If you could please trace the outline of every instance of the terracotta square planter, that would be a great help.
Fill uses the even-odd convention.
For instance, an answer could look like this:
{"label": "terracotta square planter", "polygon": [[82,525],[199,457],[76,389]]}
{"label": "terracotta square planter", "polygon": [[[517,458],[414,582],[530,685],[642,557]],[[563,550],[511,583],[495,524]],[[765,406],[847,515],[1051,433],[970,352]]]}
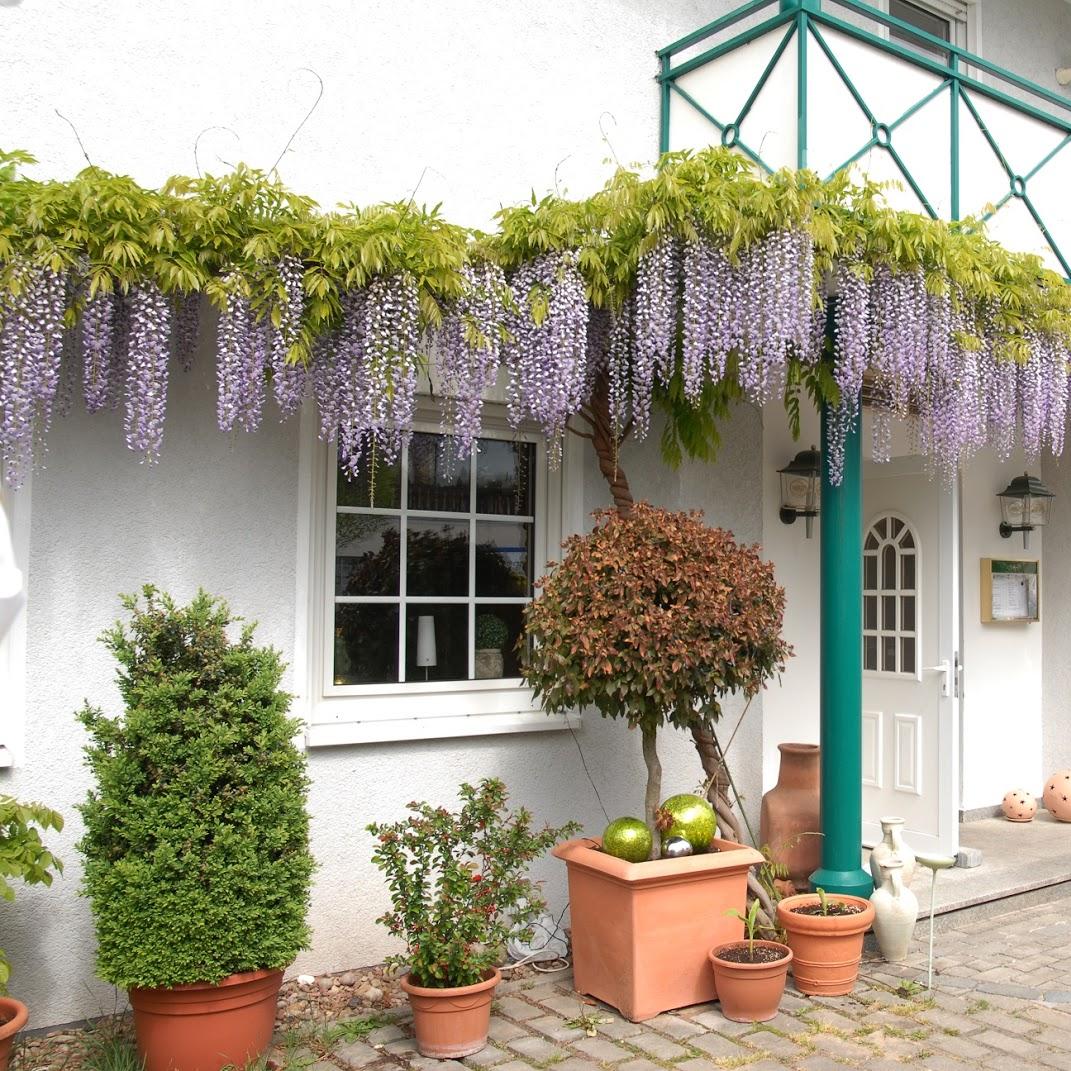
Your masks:
{"label": "terracotta square planter", "polygon": [[598,837],[567,841],[553,848],[553,854],[567,863],[575,989],[615,1007],[630,1021],[642,1021],[665,1011],[717,999],[714,976],[707,956],[712,948],[742,938],[743,921],[725,913],[730,908],[745,910],[748,868],[764,860],[759,851],[730,841],[715,839],[716,852],[682,858],[630,863],[600,852]]}

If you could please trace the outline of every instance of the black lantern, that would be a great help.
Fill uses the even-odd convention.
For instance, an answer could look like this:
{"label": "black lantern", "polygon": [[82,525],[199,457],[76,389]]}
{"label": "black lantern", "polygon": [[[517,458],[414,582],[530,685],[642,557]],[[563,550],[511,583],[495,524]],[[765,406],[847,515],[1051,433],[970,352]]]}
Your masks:
{"label": "black lantern", "polygon": [[1002,521],[999,527],[1000,535],[1008,539],[1014,532],[1022,532],[1024,549],[1029,548],[1029,533],[1036,528],[1044,527],[1047,523],[1052,500],[1056,496],[1037,478],[1026,474],[1013,479],[1005,490],[998,494],[1001,506]]}
{"label": "black lantern", "polygon": [[779,471],[781,484],[781,505],[779,515],[782,523],[791,524],[800,516],[806,518],[806,538],[812,538],[813,518],[819,514],[821,470],[821,453],[813,446],[808,450],[800,451],[791,462]]}

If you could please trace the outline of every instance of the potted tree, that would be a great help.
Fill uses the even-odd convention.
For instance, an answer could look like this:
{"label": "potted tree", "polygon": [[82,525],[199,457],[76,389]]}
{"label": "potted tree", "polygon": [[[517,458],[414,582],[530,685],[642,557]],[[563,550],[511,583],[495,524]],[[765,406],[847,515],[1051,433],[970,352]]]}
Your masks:
{"label": "potted tree", "polygon": [[509,639],[509,630],[502,618],[495,614],[486,613],[477,615],[475,622],[475,679],[490,679],[501,678],[504,673],[503,650]]}
{"label": "potted tree", "polygon": [[426,1057],[454,1060],[481,1050],[486,1044],[493,991],[502,977],[497,968],[509,937],[532,938],[530,924],[545,907],[537,886],[525,876],[526,867],[562,837],[577,831],[574,822],[559,828],[534,829],[528,810],[508,811],[506,787],[497,779],[484,779],[477,785],[460,785],[461,808],[455,812],[423,802],[409,803],[410,816],[393,823],[368,825],[368,831],[377,838],[372,860],[386,876],[392,907],[378,921],[405,944],[404,951],[389,958],[387,963],[408,969],[401,983],[410,1000],[418,1049]]}
{"label": "potted tree", "polygon": [[794,955],[792,968],[795,986],[800,992],[810,995],[844,995],[851,991],[857,979],[865,934],[874,921],[875,911],[869,900],[845,894],[826,895],[821,888],[816,893],[788,896],[777,903],[777,921],[787,935],[787,942]]}
{"label": "potted tree", "polygon": [[638,502],[627,511],[598,511],[594,531],[568,539],[562,564],[539,582],[543,592],[525,611],[529,644],[522,673],[548,713],[594,706],[603,716],[623,720],[640,735],[647,772],[645,819],[652,836],[652,859],[633,863],[601,851],[599,839],[573,840],[553,849],[568,865],[575,987],[618,1007],[629,1019],[646,1019],[664,1010],[714,999],[717,988],[706,957],[711,948],[742,936],[740,920],[725,916],[728,908],[744,909],[749,867],[764,860],[759,851],[716,837],[705,852],[682,858],[659,858],[661,770],[657,749],[658,729],[710,727],[720,716],[720,701],[734,692],[750,698],[781,668],[790,649],[780,636],[785,595],[755,547],[739,546],[728,532],[704,525],[701,513],[674,513]]}
{"label": "potted tree", "polygon": [[745,916],[732,908],[730,913],[743,920],[747,940],[728,943],[711,950],[709,955],[716,982],[721,1009],[726,1018],[739,1022],[757,1022],[768,1021],[776,1016],[787,979],[787,972],[794,955],[788,946],[776,941],[756,939],[756,933],[762,930],[758,920],[760,901],[755,898]]}
{"label": "potted tree", "polygon": [[101,640],[119,663],[118,683],[123,709],[114,719],[87,704],[78,717],[91,736],[85,753],[96,783],[81,808],[87,831],[78,846],[85,858],[84,892],[90,900],[98,937],[97,969],[103,979],[130,990],[139,1052],[148,1071],[216,1071],[225,1066],[243,1067],[257,1059],[270,1043],[282,971],[308,942],[306,915],[313,862],[309,852],[305,761],[291,741],[299,725],[287,716],[290,697],[279,689],[284,666],[276,650],[254,646],[252,625],[233,640],[227,631],[237,621],[226,604],[202,591],[183,608],[149,585],[141,595],[122,598],[131,620],[106,631]]}
{"label": "potted tree", "polygon": [[[9,901],[16,895],[8,879],[16,878],[28,884],[51,885],[54,873],[62,872],[62,862],[53,855],[41,840],[40,831],[63,829],[62,815],[39,803],[22,803],[10,796],[0,796],[0,896]],[[28,1008],[21,1002],[6,995],[6,987],[11,975],[10,965],[4,952],[0,949],[0,1071],[7,1071],[15,1036],[28,1021]]]}

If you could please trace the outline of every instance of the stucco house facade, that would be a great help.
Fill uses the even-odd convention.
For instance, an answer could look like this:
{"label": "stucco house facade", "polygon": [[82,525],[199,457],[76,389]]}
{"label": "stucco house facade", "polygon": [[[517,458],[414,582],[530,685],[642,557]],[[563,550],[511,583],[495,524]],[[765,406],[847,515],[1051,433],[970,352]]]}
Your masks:
{"label": "stucco house facade", "polygon": [[[825,175],[848,160],[871,177],[902,181],[888,196],[946,218],[984,212],[1009,189],[998,155],[1026,185],[995,213],[994,234],[1012,248],[1038,251],[1058,266],[1071,254],[1071,211],[1058,193],[1071,174],[1071,98],[1053,72],[1071,63],[1071,5],[1063,0],[880,0],[873,11],[858,3],[595,0],[586,4],[321,2],[303,5],[11,0],[0,5],[4,147],[32,149],[42,176],[69,176],[90,160],[154,186],[172,174],[225,169],[239,160],[278,170],[288,185],[326,204],[420,198],[468,225],[488,227],[497,208],[548,188],[588,192],[606,180],[608,160],[647,160],[664,150],[740,141],[770,166],[811,166]],[[534,581],[566,535],[583,530],[609,493],[587,443],[568,437],[557,467],[534,429],[516,435],[492,408],[479,454],[459,470],[442,466],[438,408],[429,398],[410,449],[371,507],[339,474],[310,412],[229,437],[215,427],[214,331],[205,317],[192,370],[171,377],[164,455],[150,467],[125,448],[114,413],[57,419],[41,462],[22,490],[0,492],[27,591],[26,606],[0,650],[0,790],[59,808],[68,823],[53,845],[68,867],[52,889],[27,888],[3,912],[4,946],[14,966],[13,991],[34,1009],[32,1027],[69,1022],[112,1009],[115,994],[93,976],[94,937],[87,905],[79,896],[78,804],[89,788],[74,711],[86,700],[116,708],[113,668],[95,637],[118,616],[117,595],[151,582],[185,600],[201,587],[227,598],[291,664],[288,681],[308,752],[314,853],[313,944],[294,967],[325,972],[379,961],[389,949],[374,920],[386,903],[364,825],[397,816],[411,798],[450,802],[458,782],[493,774],[548,823],[577,819],[591,832],[642,807],[643,762],[630,733],[589,713],[550,718],[536,707],[508,664],[481,670],[472,632],[479,616],[496,615],[515,634]],[[905,428],[893,428],[892,462],[864,467],[864,565],[863,840],[882,813],[904,813],[917,843],[955,851],[959,821],[991,810],[1013,786],[1037,792],[1049,772],[1071,766],[1071,459],[979,456],[951,486],[928,474]],[[672,508],[703,509],[707,519],[762,547],[787,591],[786,635],[796,652],[782,680],[748,708],[728,754],[751,821],[776,777],[780,741],[819,741],[819,541],[780,521],[780,468],[818,437],[818,414],[804,413],[800,441],[793,441],[782,407],[738,405],[723,427],[719,460],[665,467],[655,432],[620,456],[636,497]],[[1039,562],[1039,622],[982,622],[981,562],[992,558]],[[1056,494],[1046,529],[1002,539],[997,493],[1027,470]],[[964,62],[965,77],[1006,95],[999,100],[967,87],[985,122],[949,107],[951,57],[876,11],[943,38],[1043,91]],[[486,550],[424,574],[396,553],[421,530]],[[691,739],[666,735],[662,743],[666,791],[690,791],[702,777]],[[550,859],[538,867],[552,905],[565,905],[564,872]],[[388,574],[379,586],[357,576],[371,552]],[[964,146],[955,177],[948,145],[959,122]],[[691,42],[688,34],[737,10],[744,14]],[[734,727],[744,707],[728,703],[724,718]],[[658,59],[654,51],[682,38],[688,43]],[[887,150],[897,145],[909,180]],[[981,127],[1006,147],[996,154]]]}

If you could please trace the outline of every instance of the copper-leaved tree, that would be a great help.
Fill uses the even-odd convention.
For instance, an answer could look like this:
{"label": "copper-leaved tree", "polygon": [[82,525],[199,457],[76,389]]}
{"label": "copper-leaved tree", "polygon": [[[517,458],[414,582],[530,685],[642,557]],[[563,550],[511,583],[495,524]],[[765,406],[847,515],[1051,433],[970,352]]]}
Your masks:
{"label": "copper-leaved tree", "polygon": [[526,631],[530,641],[522,673],[548,713],[593,706],[605,717],[621,718],[640,730],[647,775],[644,818],[659,843],[654,817],[661,797],[661,769],[657,751],[657,732],[663,725],[690,731],[717,721],[722,700],[731,693],[752,697],[782,668],[791,650],[781,636],[785,597],[770,564],[761,559],[756,548],[738,544],[728,532],[705,525],[699,512],[673,512],[637,502],[626,515],[614,509],[598,511],[593,531],[567,539],[564,560],[540,583],[543,593],[526,608]]}

